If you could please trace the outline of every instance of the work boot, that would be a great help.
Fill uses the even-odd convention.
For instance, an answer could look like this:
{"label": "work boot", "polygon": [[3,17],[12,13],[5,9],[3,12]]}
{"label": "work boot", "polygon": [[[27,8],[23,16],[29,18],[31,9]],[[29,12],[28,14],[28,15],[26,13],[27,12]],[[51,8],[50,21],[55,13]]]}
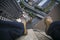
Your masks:
{"label": "work boot", "polygon": [[45,29],[46,33],[50,25],[53,21],[51,17],[49,16],[47,17],[46,17],[44,21],[46,25],[46,31]]}
{"label": "work boot", "polygon": [[22,22],[24,25],[24,35],[27,35],[27,31],[26,24],[26,20],[24,18],[20,18],[15,20],[18,22]]}
{"label": "work boot", "polygon": [[26,20],[22,19],[22,23],[24,24],[24,35],[27,35],[27,31],[26,24]]}

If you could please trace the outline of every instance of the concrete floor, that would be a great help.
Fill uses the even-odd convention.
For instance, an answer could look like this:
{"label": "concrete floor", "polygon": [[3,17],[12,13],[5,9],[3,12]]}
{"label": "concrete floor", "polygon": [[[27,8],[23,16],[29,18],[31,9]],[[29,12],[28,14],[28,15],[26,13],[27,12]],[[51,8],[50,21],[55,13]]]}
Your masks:
{"label": "concrete floor", "polygon": [[[58,5],[52,9],[52,11],[47,15],[50,16],[51,16],[54,22],[55,21],[59,21],[60,19],[60,4]],[[37,29],[38,29],[42,31],[45,31],[46,25],[44,23],[44,19],[39,22],[37,23],[39,24],[37,24],[32,28]]]}

